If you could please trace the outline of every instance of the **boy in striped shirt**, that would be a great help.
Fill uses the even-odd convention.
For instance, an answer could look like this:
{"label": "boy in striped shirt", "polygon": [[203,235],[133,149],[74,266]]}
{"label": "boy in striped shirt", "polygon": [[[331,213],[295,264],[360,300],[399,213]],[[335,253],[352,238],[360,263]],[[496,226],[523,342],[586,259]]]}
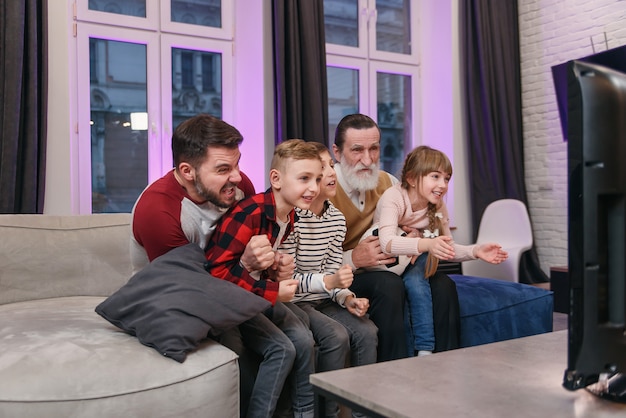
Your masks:
{"label": "boy in striped shirt", "polygon": [[[377,328],[373,322],[365,316],[370,302],[365,298],[359,298],[347,288],[352,284],[353,276],[352,268],[348,265],[342,265],[343,251],[342,247],[346,232],[345,216],[328,200],[336,193],[336,175],[333,161],[328,150],[323,144],[315,143],[322,161],[324,174],[320,186],[320,193],[308,210],[296,208],[297,219],[294,228],[294,232],[278,249],[294,256],[295,262],[295,278],[299,281],[297,293],[292,301],[308,315],[311,330],[318,345],[317,371],[322,372],[344,368],[349,358],[352,366],[357,366],[375,363],[377,358]],[[336,402],[327,402],[326,416],[337,416],[338,410]]]}

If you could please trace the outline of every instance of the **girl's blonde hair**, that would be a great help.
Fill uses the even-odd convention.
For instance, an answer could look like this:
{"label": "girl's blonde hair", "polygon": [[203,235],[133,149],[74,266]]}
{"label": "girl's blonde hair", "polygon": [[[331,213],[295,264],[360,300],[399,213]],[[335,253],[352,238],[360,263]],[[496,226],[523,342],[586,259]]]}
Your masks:
{"label": "girl's blonde hair", "polygon": [[[422,178],[435,171],[441,171],[451,177],[453,172],[451,163],[447,156],[442,152],[427,146],[419,146],[411,151],[407,156],[404,163],[401,174],[401,183],[402,187],[408,190],[411,186],[409,182],[411,180],[415,182],[416,187],[421,188]],[[426,213],[429,221],[429,225],[428,230],[433,231],[438,230],[443,232],[443,226],[442,219],[436,216],[439,206],[429,202]],[[429,252],[427,259],[425,270],[425,277],[430,277],[436,272],[439,260]]]}

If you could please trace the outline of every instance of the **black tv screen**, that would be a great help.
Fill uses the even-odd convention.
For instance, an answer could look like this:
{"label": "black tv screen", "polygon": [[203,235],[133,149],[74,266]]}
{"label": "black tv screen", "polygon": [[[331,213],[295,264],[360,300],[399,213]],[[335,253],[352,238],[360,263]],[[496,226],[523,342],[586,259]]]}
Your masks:
{"label": "black tv screen", "polygon": [[[562,131],[563,139],[567,141],[568,121],[568,70],[569,62],[567,62],[551,67],[558,108]],[[587,56],[576,59],[579,61],[598,64],[621,72],[626,72],[626,46],[621,46]]]}
{"label": "black tv screen", "polygon": [[600,65],[573,60],[568,65],[568,164],[569,186],[568,249],[570,288],[570,308],[568,326],[568,363],[563,384],[570,391],[585,387],[595,393],[611,399],[623,401],[626,397],[626,338],[624,334],[626,311],[626,74]]}

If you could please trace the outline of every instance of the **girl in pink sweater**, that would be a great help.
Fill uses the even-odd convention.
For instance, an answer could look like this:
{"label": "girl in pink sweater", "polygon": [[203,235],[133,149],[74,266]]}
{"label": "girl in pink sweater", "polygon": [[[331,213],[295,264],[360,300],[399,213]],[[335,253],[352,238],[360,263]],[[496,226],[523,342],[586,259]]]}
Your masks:
{"label": "girl in pink sweater", "polygon": [[[402,275],[408,297],[410,326],[409,333],[413,342],[412,350],[419,355],[431,354],[434,349],[435,341],[432,311],[432,297],[428,278],[435,274],[439,260],[464,261],[478,258],[494,264],[499,264],[507,258],[508,254],[496,243],[485,243],[470,245],[461,245],[454,243],[451,235],[447,209],[443,199],[448,189],[448,184],[452,175],[452,165],[444,153],[426,146],[420,146],[411,151],[404,161],[400,183],[386,190],[379,200],[373,221],[378,224],[380,245],[385,253],[412,256],[412,261]],[[406,236],[397,235],[398,227],[414,232]]]}

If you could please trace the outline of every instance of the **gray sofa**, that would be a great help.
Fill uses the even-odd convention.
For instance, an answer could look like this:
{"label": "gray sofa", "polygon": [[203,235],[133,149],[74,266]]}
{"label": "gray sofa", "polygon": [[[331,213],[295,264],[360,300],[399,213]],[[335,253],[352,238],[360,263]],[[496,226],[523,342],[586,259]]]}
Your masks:
{"label": "gray sofa", "polygon": [[20,215],[0,215],[0,390],[0,417],[113,417],[234,417],[239,416],[239,372],[236,353],[210,340],[205,341],[180,364],[141,344],[138,339],[120,330],[94,312],[97,305],[127,282],[131,274],[129,255],[129,214],[102,214],[79,216]]}
{"label": "gray sofa", "polygon": [[[98,305],[125,285],[131,276],[129,254],[130,214],[101,214],[78,216],[23,215],[0,215],[0,394],[0,417],[113,417],[238,417],[240,409],[238,357],[234,352],[211,340],[205,340],[180,363],[164,356],[108,322],[94,311]],[[552,331],[552,292],[523,284],[451,274],[457,285],[461,314],[461,345],[465,347]]]}

